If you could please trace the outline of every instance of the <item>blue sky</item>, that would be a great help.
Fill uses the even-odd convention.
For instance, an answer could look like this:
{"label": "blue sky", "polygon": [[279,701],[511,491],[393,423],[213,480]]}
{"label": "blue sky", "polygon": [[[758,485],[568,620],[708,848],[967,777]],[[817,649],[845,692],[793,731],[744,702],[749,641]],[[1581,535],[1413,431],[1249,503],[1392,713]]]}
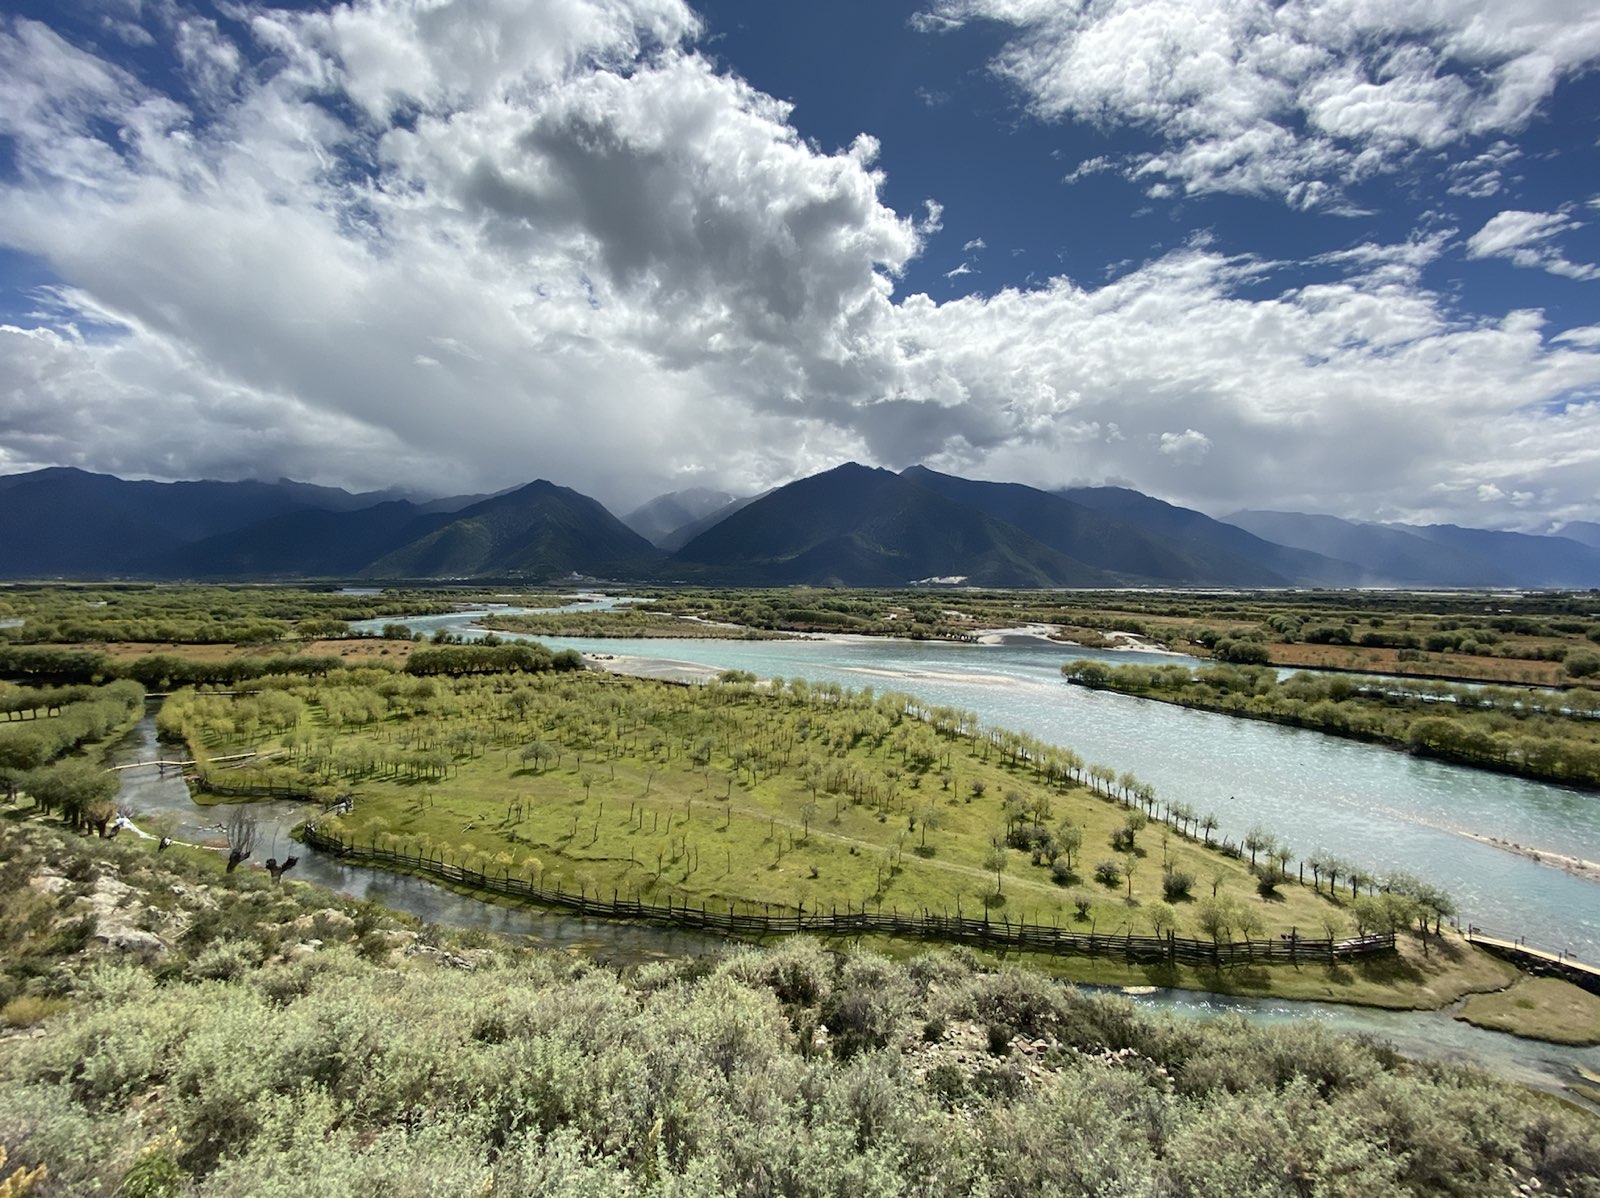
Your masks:
{"label": "blue sky", "polygon": [[355,487],[485,490],[546,476],[624,509],[660,491],[698,485],[746,493],[852,459],[1045,485],[1116,482],[1220,514],[1246,506],[1538,530],[1600,513],[1600,9],[1576,0],[1094,0],[755,3],[748,0],[380,0],[284,5],[178,0],[8,0],[0,11],[0,473],[63,463],[139,477],[291,477]]}

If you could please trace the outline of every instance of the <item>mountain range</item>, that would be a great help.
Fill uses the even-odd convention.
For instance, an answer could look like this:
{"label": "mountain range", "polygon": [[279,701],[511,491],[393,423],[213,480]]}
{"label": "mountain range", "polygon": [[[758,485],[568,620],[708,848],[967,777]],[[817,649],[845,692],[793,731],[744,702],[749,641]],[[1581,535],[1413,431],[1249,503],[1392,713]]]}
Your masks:
{"label": "mountain range", "polygon": [[916,466],[897,473],[850,463],[749,498],[701,489],[662,495],[619,520],[591,497],[542,479],[501,493],[428,500],[394,491],[356,493],[292,482],[142,482],[62,467],[0,477],[0,579],[492,579],[542,581],[584,577],[710,585],[823,585],[897,587],[925,582],[994,587],[1598,587],[1600,571],[1600,527],[1575,522],[1564,537],[1432,525],[1367,524],[1301,513],[1242,511],[1222,520],[1121,487],[1082,487],[1051,491],[1010,483],[970,480]]}

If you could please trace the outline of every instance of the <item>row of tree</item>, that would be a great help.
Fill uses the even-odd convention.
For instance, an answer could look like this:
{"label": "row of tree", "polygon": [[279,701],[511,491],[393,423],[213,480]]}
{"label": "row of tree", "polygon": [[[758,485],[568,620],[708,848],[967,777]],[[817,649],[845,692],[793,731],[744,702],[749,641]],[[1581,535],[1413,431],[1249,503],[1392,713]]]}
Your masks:
{"label": "row of tree", "polygon": [[[153,654],[125,660],[97,650],[40,646],[0,644],[0,675],[34,683],[77,685],[102,683],[114,679],[130,679],[152,690],[168,690],[188,686],[231,686],[273,675],[319,676],[350,667],[349,659],[333,655],[282,654],[267,657],[191,658],[168,654]],[[443,645],[417,649],[402,668],[411,676],[578,670],[585,667],[580,655],[571,650],[555,652],[533,641],[519,643]],[[401,666],[385,662],[363,661],[360,668],[399,671]]]}
{"label": "row of tree", "polygon": [[[41,691],[19,686],[0,695],[11,704],[27,710],[50,712],[45,717],[0,724],[0,779],[13,786],[21,773],[34,770],[87,743],[104,738],[114,729],[137,718],[142,710],[144,690],[137,682],[123,680],[96,688],[53,689]],[[77,696],[62,702],[62,695]]]}

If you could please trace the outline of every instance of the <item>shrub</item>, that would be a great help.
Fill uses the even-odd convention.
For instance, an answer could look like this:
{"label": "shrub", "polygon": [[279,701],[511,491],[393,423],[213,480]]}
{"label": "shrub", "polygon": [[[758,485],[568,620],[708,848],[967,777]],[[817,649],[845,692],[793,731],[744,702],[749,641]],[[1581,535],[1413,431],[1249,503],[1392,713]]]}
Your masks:
{"label": "shrub", "polygon": [[1163,895],[1167,902],[1173,902],[1190,897],[1190,893],[1194,882],[1193,876],[1187,872],[1176,870],[1169,870],[1164,874],[1162,883]]}
{"label": "shrub", "polygon": [[1011,1042],[1015,1034],[1014,1029],[1008,1024],[1001,1022],[990,1022],[987,1027],[987,1040],[989,1052],[996,1056],[1008,1056],[1011,1050]]}
{"label": "shrub", "polygon": [[30,1028],[66,1010],[70,1004],[65,999],[30,995],[24,995],[13,999],[0,1008],[0,1020],[9,1026],[19,1028]]}
{"label": "shrub", "polygon": [[1076,880],[1077,876],[1073,869],[1063,860],[1058,860],[1050,866],[1051,879],[1057,884],[1064,886],[1070,884]]}
{"label": "shrub", "polygon": [[259,952],[255,951],[255,945],[237,942],[217,942],[202,950],[185,969],[185,976],[192,980],[230,981],[242,977],[260,962]]}
{"label": "shrub", "polygon": [[170,1146],[164,1143],[156,1143],[145,1148],[124,1175],[117,1193],[119,1198],[173,1198],[183,1192],[183,1174]]}
{"label": "shrub", "polygon": [[1095,866],[1094,874],[1095,880],[1105,886],[1112,887],[1118,885],[1121,879],[1121,868],[1118,862],[1108,859],[1100,862]]}
{"label": "shrub", "polygon": [[1563,664],[1563,670],[1566,675],[1573,678],[1588,677],[1600,674],[1600,656],[1586,651],[1578,651],[1568,653]]}

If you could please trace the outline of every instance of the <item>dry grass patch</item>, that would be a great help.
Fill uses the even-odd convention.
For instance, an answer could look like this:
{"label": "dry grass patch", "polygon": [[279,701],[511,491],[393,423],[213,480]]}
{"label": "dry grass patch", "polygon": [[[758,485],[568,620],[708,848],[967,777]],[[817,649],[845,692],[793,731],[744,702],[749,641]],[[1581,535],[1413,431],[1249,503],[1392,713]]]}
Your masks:
{"label": "dry grass patch", "polygon": [[1563,1044],[1578,1045],[1600,1045],[1600,998],[1560,979],[1523,976],[1507,989],[1469,997],[1456,1017],[1475,1026]]}

